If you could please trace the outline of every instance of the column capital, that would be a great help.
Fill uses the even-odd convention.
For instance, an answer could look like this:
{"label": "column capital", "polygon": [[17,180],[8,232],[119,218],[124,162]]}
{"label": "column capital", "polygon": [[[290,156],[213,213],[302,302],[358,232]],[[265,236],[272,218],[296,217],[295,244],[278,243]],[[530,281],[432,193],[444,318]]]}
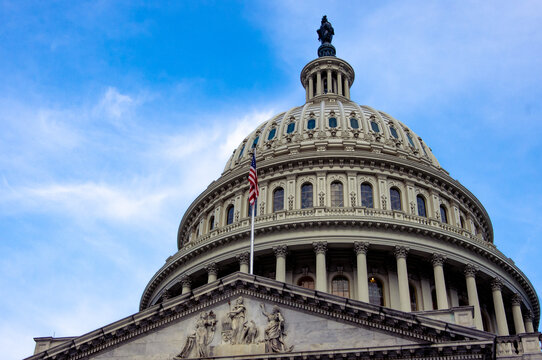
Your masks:
{"label": "column capital", "polygon": [[163,302],[164,301],[165,301],[173,297],[172,296],[170,289],[165,289],[162,295]]}
{"label": "column capital", "polygon": [[250,261],[250,256],[249,252],[243,252],[245,253],[238,254],[236,257],[240,264],[241,265],[248,265]]}
{"label": "column capital", "polygon": [[431,261],[433,266],[435,267],[438,266],[443,266],[443,265],[447,258],[445,255],[437,254],[438,253],[433,253]]}
{"label": "column capital", "polygon": [[397,259],[402,258],[406,258],[408,254],[409,250],[409,248],[408,247],[400,246],[396,245],[394,250],[394,254]]}
{"label": "column capital", "polygon": [[520,306],[522,301],[522,298],[519,293],[514,293],[511,300],[512,305]]}
{"label": "column capital", "polygon": [[286,257],[288,250],[286,245],[279,245],[275,247],[273,247],[273,250],[276,257]]}
{"label": "column capital", "polygon": [[183,287],[190,287],[192,283],[192,281],[189,275],[183,275],[180,279],[180,281]]}
{"label": "column capital", "polygon": [[501,291],[502,287],[503,287],[503,283],[501,279],[497,277],[495,277],[491,282],[491,287],[492,291]]}
{"label": "column capital", "polygon": [[533,315],[532,311],[530,310],[525,310],[527,311],[523,312],[523,318],[528,321],[532,321],[534,316]]}
{"label": "column capital", "polygon": [[363,254],[367,254],[368,249],[370,244],[368,243],[370,242],[354,242],[354,248],[356,255]]}
{"label": "column capital", "polygon": [[218,272],[218,267],[216,263],[214,262],[207,264],[205,268],[208,274],[214,275],[216,276]]}
{"label": "column capital", "polygon": [[327,250],[327,242],[313,242],[313,248],[316,254],[325,254]]}
{"label": "column capital", "polygon": [[478,268],[472,264],[467,264],[464,269],[464,273],[465,277],[475,277],[477,272],[478,272]]}

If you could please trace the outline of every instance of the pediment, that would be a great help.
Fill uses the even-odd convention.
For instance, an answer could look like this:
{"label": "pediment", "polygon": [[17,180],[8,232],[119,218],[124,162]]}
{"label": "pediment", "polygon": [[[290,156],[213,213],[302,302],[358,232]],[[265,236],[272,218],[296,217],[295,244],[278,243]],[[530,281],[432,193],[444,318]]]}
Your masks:
{"label": "pediment", "polygon": [[493,341],[492,336],[483,332],[328,294],[305,289],[265,278],[236,273],[195,290],[191,293],[177,297],[36,355],[27,359],[77,359],[81,358],[104,359],[141,359],[166,360],[213,357],[226,358],[261,358],[271,355],[275,358],[294,358],[303,354],[309,358],[333,354],[357,354],[354,358],[367,354],[387,356],[392,353],[398,358],[411,356],[416,353],[427,354],[450,349],[449,354],[466,349],[483,357],[490,351]]}

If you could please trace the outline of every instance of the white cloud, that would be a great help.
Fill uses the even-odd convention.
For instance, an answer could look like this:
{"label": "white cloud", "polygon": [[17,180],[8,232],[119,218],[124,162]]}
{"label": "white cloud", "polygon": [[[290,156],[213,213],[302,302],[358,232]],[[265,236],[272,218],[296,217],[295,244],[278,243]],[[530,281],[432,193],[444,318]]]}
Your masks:
{"label": "white cloud", "polygon": [[134,106],[138,104],[134,98],[130,95],[122,94],[114,87],[108,87],[106,91],[103,95],[99,103],[96,108],[98,113],[102,113],[109,117],[113,119],[119,119],[127,114],[132,110]]}

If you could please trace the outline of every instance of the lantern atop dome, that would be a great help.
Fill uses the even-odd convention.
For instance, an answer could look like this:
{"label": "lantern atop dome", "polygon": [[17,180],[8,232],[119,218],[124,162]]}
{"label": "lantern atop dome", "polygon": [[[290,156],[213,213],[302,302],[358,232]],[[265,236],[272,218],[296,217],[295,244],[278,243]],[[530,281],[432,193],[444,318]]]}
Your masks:
{"label": "lantern atop dome", "polygon": [[334,47],[331,43],[334,34],[334,30],[331,24],[327,19],[327,15],[324,15],[321,21],[321,25],[317,32],[319,36],[318,39],[322,44],[318,49],[318,57],[329,56],[336,56],[336,51]]}

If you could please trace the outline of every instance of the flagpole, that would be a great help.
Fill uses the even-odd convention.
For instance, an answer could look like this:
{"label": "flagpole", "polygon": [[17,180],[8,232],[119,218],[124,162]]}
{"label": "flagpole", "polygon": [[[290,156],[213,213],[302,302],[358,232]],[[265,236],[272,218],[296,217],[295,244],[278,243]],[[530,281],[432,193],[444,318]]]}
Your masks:
{"label": "flagpole", "polygon": [[251,223],[251,229],[250,250],[250,275],[253,275],[254,254],[254,224],[255,214],[256,200],[252,206]]}

